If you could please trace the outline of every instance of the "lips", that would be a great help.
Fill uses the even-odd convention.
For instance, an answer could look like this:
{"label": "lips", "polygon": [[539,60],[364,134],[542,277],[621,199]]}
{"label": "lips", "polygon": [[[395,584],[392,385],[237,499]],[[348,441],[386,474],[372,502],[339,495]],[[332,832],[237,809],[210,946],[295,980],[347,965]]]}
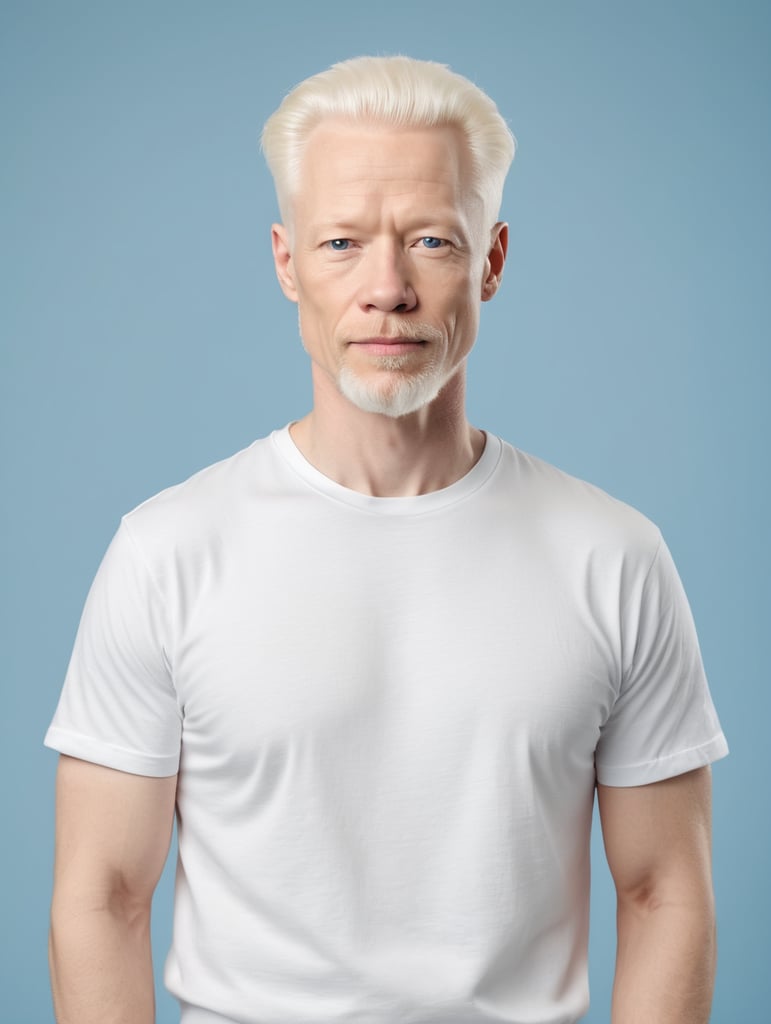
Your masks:
{"label": "lips", "polygon": [[398,355],[413,352],[422,347],[425,343],[422,339],[399,336],[381,336],[361,339],[349,343],[373,355]]}
{"label": "lips", "polygon": [[422,343],[422,339],[403,335],[395,336],[380,336],[358,339],[352,342],[354,344],[381,344],[388,345],[406,343]]}

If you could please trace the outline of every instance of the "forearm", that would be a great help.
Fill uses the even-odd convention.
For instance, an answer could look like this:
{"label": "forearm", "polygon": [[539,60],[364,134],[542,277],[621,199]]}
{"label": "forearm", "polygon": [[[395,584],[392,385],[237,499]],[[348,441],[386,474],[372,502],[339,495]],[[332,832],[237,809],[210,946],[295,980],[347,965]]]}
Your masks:
{"label": "forearm", "polygon": [[708,1024],[714,983],[716,947],[714,917],[710,899],[692,903],[662,903],[652,907],[620,903],[618,915],[618,947],[611,1019],[612,1024]]}
{"label": "forearm", "polygon": [[49,948],[52,988],[56,1021],[60,1024],[153,1024],[155,1018],[149,911],[127,913],[108,908],[85,910],[54,902]]}

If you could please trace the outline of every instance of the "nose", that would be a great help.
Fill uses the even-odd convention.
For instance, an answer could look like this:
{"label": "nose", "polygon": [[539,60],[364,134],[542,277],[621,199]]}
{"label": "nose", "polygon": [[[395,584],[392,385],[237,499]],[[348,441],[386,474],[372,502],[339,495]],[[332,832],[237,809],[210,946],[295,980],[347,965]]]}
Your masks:
{"label": "nose", "polygon": [[363,310],[387,312],[408,312],[417,306],[417,296],[411,282],[409,262],[398,245],[386,240],[379,240],[372,243],[360,264],[359,304]]}

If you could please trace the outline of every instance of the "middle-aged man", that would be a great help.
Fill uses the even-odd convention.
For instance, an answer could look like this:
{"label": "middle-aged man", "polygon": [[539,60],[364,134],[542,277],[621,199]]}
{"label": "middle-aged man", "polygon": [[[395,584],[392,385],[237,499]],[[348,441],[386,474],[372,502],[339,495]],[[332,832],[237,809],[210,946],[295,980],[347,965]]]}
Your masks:
{"label": "middle-aged man", "polygon": [[[59,751],[56,873],[50,941],[54,998],[60,1024],[151,1024],[154,1012],[149,927],[151,897],[166,856],[176,806],[180,838],[173,943],[165,981],[181,1003],[183,1024],[572,1024],[586,1012],[590,824],[597,790],[607,855],[618,894],[618,951],[612,1014],[613,1024],[705,1024],[709,1017],[715,950],[710,861],[710,764],[727,750],[709,695],[688,606],[662,536],[640,513],[468,423],[464,409],[466,360],[477,335],[480,305],[499,290],[508,232],[497,216],[514,140],[492,101],[471,83],[439,65],[402,58],[361,58],[337,66],[297,86],[269,121],[262,141],[277,187],[283,222],[272,229],[275,264],[282,290],[299,308],[301,335],[313,369],[311,413],[125,515],[91,589],[48,744]],[[274,336],[262,339],[268,373]]]}

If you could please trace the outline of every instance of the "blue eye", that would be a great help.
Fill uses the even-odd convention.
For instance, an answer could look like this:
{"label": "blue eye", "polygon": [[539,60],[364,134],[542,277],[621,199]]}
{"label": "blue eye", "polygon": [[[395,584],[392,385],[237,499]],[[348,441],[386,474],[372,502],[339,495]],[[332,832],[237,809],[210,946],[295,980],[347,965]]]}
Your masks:
{"label": "blue eye", "polygon": [[443,245],[443,240],[439,238],[432,236],[424,236],[421,240],[425,248],[432,249],[437,249]]}
{"label": "blue eye", "polygon": [[350,244],[349,239],[334,239],[328,242],[329,247],[334,251],[341,252],[347,250]]}

